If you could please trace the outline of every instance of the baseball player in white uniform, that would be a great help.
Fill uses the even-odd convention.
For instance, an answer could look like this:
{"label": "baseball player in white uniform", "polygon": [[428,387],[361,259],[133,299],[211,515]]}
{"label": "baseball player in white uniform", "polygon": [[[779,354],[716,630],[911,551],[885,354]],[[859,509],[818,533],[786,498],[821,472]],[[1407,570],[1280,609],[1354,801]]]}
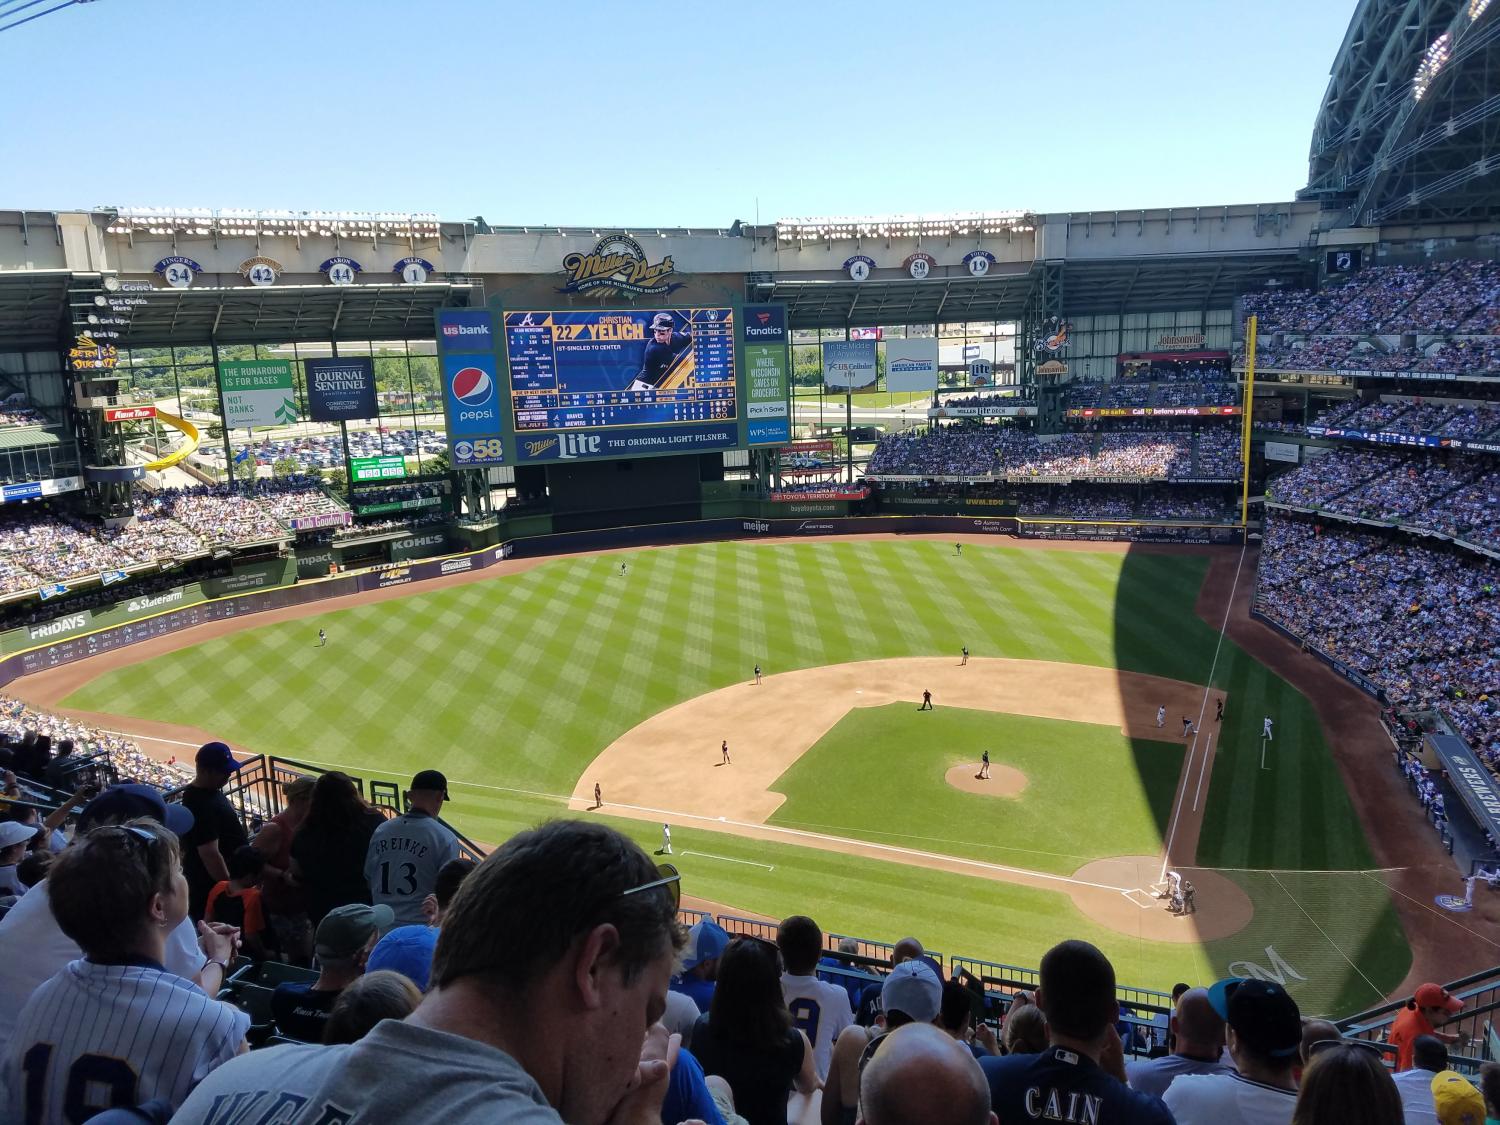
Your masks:
{"label": "baseball player in white uniform", "polygon": [[1158,707],[1156,714],[1156,726],[1161,729],[1164,726],[1166,713],[1166,709],[1164,705]]}
{"label": "baseball player in white uniform", "polygon": [[1263,719],[1263,738],[1267,740],[1273,740],[1272,728],[1273,726],[1273,719],[1268,716]]}
{"label": "baseball player in white uniform", "polygon": [[192,983],[163,969],[167,935],[187,915],[189,898],[176,837],[156,821],[144,819],[94,829],[58,856],[49,873],[51,907],[61,928],[86,953],[38,987],[21,1010],[0,1065],[5,1121],[45,1123],[81,1122],[111,1107],[132,1107],[159,1098],[175,1109],[208,1073],[243,1050],[250,1017],[228,1004],[212,1000]]}
{"label": "baseball player in white uniform", "polygon": [[673,854],[671,843],[671,831],[669,823],[663,823],[662,828],[663,835],[661,853],[668,855]]}
{"label": "baseball player in white uniform", "polygon": [[368,846],[364,872],[374,904],[391,907],[397,925],[425,925],[427,920],[421,906],[425,898],[435,891],[438,871],[449,861],[460,857],[457,836],[437,819],[444,801],[449,800],[445,775],[436,770],[422,770],[415,775],[408,792],[409,810],[377,827]]}

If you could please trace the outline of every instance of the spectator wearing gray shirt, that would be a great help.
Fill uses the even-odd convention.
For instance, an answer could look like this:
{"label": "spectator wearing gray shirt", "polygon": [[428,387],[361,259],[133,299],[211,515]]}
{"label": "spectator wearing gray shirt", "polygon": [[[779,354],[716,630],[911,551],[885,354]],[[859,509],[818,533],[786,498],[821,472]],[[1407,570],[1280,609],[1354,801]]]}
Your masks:
{"label": "spectator wearing gray shirt", "polygon": [[1176,1008],[1176,1049],[1174,1053],[1156,1059],[1133,1062],[1127,1066],[1127,1081],[1132,1088],[1161,1098],[1175,1078],[1181,1075],[1233,1073],[1234,1068],[1222,1060],[1225,1022],[1213,1008],[1206,989],[1193,987],[1182,994]]}
{"label": "spectator wearing gray shirt", "polygon": [[364,872],[373,904],[390,906],[399,925],[422,925],[427,921],[422,908],[423,900],[435,891],[439,870],[448,862],[459,857],[459,844],[456,835],[437,819],[444,801],[449,800],[445,775],[435,770],[422,770],[414,776],[408,795],[409,811],[377,827],[368,846]]}

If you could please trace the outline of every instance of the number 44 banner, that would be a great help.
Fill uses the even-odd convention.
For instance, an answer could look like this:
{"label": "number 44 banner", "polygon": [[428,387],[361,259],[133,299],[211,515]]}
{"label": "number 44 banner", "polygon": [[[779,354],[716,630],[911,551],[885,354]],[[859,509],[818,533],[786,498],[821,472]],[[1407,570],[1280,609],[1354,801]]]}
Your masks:
{"label": "number 44 banner", "polygon": [[220,362],[220,383],[225,405],[225,425],[230,429],[293,424],[299,420],[291,362],[286,360],[247,360]]}

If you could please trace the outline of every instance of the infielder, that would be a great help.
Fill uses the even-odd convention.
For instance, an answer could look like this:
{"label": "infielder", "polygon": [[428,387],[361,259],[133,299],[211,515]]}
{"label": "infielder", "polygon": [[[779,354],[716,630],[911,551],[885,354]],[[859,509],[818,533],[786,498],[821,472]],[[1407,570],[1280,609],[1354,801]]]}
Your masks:
{"label": "infielder", "polygon": [[670,370],[678,360],[692,345],[692,335],[675,331],[673,315],[664,311],[654,314],[650,327],[651,339],[645,346],[641,370],[627,389],[634,391],[648,391],[662,387]]}
{"label": "infielder", "polygon": [[762,670],[760,665],[756,664],[754,668],[754,682],[757,686],[761,684],[762,676]]}
{"label": "infielder", "polygon": [[726,765],[731,764],[730,754],[726,739],[721,742],[721,764]]}
{"label": "infielder", "polygon": [[961,651],[962,655],[961,660],[961,666],[967,665],[969,658],[969,651],[967,646],[963,646]]}
{"label": "infielder", "polygon": [[1164,725],[1166,712],[1166,707],[1163,705],[1158,707],[1156,714],[1156,726],[1161,729]]}
{"label": "infielder", "polygon": [[1182,737],[1186,738],[1191,734],[1193,725],[1192,720],[1187,716],[1182,717],[1183,728]]}
{"label": "infielder", "polygon": [[596,783],[594,787],[594,799],[596,808],[601,807],[603,803],[602,798],[602,789],[600,784]]}
{"label": "infielder", "polygon": [[1269,740],[1273,740],[1273,719],[1268,716],[1263,719],[1263,739]]}

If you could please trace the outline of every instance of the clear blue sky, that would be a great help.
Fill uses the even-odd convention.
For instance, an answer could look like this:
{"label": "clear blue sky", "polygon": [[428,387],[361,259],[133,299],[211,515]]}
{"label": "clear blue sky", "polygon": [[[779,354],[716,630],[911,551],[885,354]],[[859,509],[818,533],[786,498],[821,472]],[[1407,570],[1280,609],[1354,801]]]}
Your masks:
{"label": "clear blue sky", "polygon": [[992,0],[609,3],[593,0],[96,0],[0,34],[0,207],[67,209],[111,205],[432,211],[449,220],[481,215],[495,224],[719,226],[759,218],[1010,209],[1065,211],[1288,200],[1305,181],[1310,129],[1355,0]]}

